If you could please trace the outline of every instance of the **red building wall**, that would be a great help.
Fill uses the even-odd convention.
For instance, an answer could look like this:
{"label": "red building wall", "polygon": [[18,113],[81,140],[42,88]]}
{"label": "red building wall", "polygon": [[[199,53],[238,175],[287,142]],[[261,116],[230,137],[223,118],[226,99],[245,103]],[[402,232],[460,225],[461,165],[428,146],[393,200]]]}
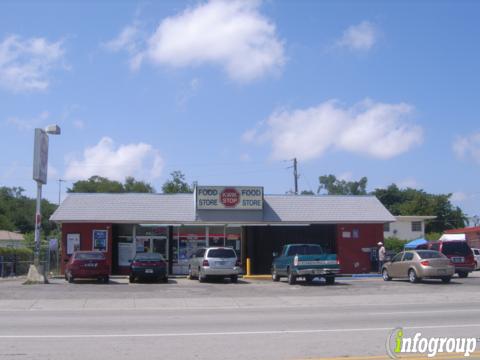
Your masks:
{"label": "red building wall", "polygon": [[108,242],[106,256],[110,269],[110,274],[112,269],[112,228],[111,224],[103,223],[62,223],[62,237],[61,272],[64,273],[65,264],[67,263],[70,257],[67,253],[67,234],[71,233],[80,234],[80,250],[85,251],[89,251],[93,250],[93,243],[92,239],[93,235],[93,230],[107,230],[108,238]]}
{"label": "red building wall", "polygon": [[371,255],[369,249],[378,249],[377,242],[384,242],[384,229],[383,224],[338,224],[337,229],[337,255],[340,262],[341,272],[345,274],[366,273],[372,271]]}

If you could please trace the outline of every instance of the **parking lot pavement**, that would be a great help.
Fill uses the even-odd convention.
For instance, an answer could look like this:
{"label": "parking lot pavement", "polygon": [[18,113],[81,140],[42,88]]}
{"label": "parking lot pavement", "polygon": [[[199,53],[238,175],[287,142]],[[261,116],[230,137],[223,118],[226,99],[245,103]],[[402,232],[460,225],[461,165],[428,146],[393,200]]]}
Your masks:
{"label": "parking lot pavement", "polygon": [[319,281],[311,285],[301,284],[290,286],[286,282],[274,283],[270,281],[241,281],[237,284],[216,282],[204,283],[179,278],[170,280],[168,284],[144,283],[129,284],[126,278],[113,278],[111,284],[98,284],[88,281],[71,284],[57,278],[49,285],[23,286],[19,280],[0,282],[0,359],[113,359],[118,360],[135,358],[152,359],[263,359],[300,359],[329,357],[364,356],[386,358],[385,341],[390,331],[400,325],[408,333],[421,332],[426,336],[480,337],[480,273],[466,279],[454,279],[450,285],[435,281],[413,284],[403,281],[384,282],[380,279],[340,279],[336,285],[328,286]]}

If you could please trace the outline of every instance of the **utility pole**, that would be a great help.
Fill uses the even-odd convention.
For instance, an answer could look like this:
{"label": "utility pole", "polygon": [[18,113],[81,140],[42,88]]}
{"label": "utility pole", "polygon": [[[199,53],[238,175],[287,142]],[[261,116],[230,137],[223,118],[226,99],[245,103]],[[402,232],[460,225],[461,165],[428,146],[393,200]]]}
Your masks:
{"label": "utility pole", "polygon": [[295,157],[293,160],[294,178],[294,183],[295,195],[298,195],[298,179],[297,164],[297,160]]}
{"label": "utility pole", "polygon": [[66,180],[60,179],[58,179],[59,186],[58,201],[58,205],[62,204],[61,203],[61,184],[62,182],[66,182]]}

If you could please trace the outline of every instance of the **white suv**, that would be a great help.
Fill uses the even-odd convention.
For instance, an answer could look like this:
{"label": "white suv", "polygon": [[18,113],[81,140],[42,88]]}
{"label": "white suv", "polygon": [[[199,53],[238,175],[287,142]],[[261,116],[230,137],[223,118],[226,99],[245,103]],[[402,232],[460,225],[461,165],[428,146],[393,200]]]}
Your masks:
{"label": "white suv", "polygon": [[189,269],[188,275],[189,279],[198,278],[199,282],[204,282],[210,277],[217,277],[222,278],[229,277],[233,283],[236,283],[241,270],[240,263],[236,253],[232,248],[218,247],[213,247],[209,248],[198,249],[196,253],[192,255],[189,261]]}
{"label": "white suv", "polygon": [[475,262],[475,269],[478,270],[480,269],[480,249],[476,248],[472,248],[473,254],[474,254]]}

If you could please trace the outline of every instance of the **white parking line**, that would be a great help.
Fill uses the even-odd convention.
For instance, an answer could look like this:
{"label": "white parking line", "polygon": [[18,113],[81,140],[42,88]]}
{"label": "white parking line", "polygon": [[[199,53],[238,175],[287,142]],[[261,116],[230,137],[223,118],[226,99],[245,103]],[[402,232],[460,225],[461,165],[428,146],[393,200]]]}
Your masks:
{"label": "white parking line", "polygon": [[[316,329],[294,330],[277,330],[255,331],[212,332],[169,333],[151,333],[129,334],[76,334],[26,335],[0,335],[0,340],[5,339],[62,339],[105,338],[142,338],[151,337],[155,338],[168,337],[192,337],[215,336],[233,336],[266,335],[304,334],[332,333],[353,332],[365,332],[388,331],[393,329],[390,327],[382,327],[380,328],[357,328],[347,329],[343,328],[337,329]],[[459,328],[480,328],[480,324],[459,324],[457,325],[436,325],[414,326],[406,326],[402,329],[414,330]]]}

